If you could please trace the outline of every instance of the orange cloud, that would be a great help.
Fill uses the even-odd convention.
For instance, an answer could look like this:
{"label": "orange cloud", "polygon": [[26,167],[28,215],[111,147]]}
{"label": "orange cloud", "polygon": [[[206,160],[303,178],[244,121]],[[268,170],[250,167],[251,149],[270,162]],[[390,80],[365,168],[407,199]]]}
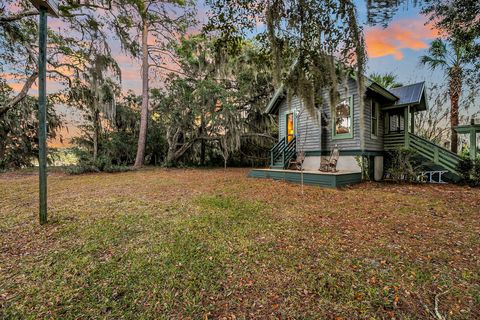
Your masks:
{"label": "orange cloud", "polygon": [[422,50],[428,47],[428,40],[438,37],[439,33],[438,30],[430,28],[423,20],[417,19],[403,19],[394,22],[386,28],[383,28],[378,26],[366,29],[365,36],[367,51],[370,58],[376,58],[391,55],[393,55],[396,60],[401,60],[404,56],[402,49]]}

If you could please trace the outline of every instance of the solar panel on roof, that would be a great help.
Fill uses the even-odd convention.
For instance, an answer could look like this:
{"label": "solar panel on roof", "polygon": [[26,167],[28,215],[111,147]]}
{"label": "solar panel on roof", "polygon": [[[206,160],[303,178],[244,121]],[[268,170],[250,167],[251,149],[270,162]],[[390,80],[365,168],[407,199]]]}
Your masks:
{"label": "solar panel on roof", "polygon": [[396,102],[397,105],[412,104],[416,104],[420,103],[424,86],[424,82],[418,83],[401,87],[389,89],[389,91],[400,99]]}

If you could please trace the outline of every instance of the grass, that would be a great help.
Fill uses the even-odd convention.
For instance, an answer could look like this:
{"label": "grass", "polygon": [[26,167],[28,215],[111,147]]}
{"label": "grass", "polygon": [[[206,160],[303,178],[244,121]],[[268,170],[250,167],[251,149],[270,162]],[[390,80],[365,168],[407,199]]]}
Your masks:
{"label": "grass", "polygon": [[439,312],[450,319],[480,319],[480,190],[446,185],[395,185],[368,183],[340,190],[306,187],[303,196],[298,185],[246,178],[247,170],[180,170],[147,169],[133,172],[74,176],[52,173],[49,178],[49,224],[40,227],[37,222],[37,177],[30,172],[0,174],[0,319],[91,319],[251,318],[354,319],[432,319],[437,295]]}

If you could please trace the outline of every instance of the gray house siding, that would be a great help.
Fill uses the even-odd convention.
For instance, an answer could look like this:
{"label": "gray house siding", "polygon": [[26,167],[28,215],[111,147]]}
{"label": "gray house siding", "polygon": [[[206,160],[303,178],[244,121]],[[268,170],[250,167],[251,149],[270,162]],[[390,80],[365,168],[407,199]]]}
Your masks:
{"label": "gray house siding", "polygon": [[[347,84],[348,89],[342,88],[340,94],[342,98],[346,98],[351,95],[353,99],[353,138],[334,139],[332,133],[333,124],[331,114],[331,109],[328,102],[330,100],[326,94],[324,98],[325,103],[318,115],[314,116],[310,115],[306,110],[302,111],[302,104],[299,98],[293,96],[290,106],[284,98],[279,108],[278,116],[279,132],[279,139],[283,139],[286,134],[286,115],[291,112],[300,111],[296,121],[297,149],[302,149],[308,152],[330,151],[336,145],[343,151],[356,151],[360,150],[360,121],[359,98],[356,83],[353,79],[350,79]],[[383,151],[383,143],[384,121],[381,110],[378,121],[378,134],[376,138],[371,136],[371,102],[373,98],[367,94],[364,107],[365,115],[365,149],[368,151]],[[323,126],[319,124],[323,122]]]}
{"label": "gray house siding", "polygon": [[383,149],[384,120],[384,116],[381,110],[381,108],[377,119],[378,125],[378,129],[376,137],[372,135],[372,108],[371,104],[375,100],[367,95],[365,103],[365,126],[367,129],[365,133],[365,147],[367,150],[378,151],[382,151]]}
{"label": "gray house siding", "polygon": [[291,102],[289,105],[286,98],[283,100],[279,108],[279,139],[284,139],[286,135],[286,118],[287,114],[293,112],[295,121],[295,127],[297,139],[297,149],[307,151],[319,151],[321,147],[321,139],[320,132],[319,117],[313,117],[305,110],[303,110],[302,104],[299,98],[293,97]]}

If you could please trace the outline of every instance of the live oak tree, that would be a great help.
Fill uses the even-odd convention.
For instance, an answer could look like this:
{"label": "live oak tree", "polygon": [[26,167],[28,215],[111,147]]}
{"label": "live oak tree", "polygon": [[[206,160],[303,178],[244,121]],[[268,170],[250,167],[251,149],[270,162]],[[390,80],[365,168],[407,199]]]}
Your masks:
{"label": "live oak tree", "polygon": [[[106,38],[105,29],[106,22],[101,14],[112,9],[108,1],[87,1],[61,0],[59,4],[60,23],[55,29],[50,27],[48,31],[49,43],[47,61],[47,76],[68,86],[75,71],[81,67],[85,60],[81,53],[84,49],[85,42],[95,39]],[[6,103],[0,106],[0,115],[14,107],[25,98],[38,77],[37,67],[38,51],[37,40],[38,32],[37,17],[39,13],[28,0],[4,0],[0,6],[0,46],[2,47],[0,63],[0,72],[6,72],[17,80],[24,79],[20,90]]]}
{"label": "live oak tree", "polygon": [[[283,85],[289,97],[295,95],[302,99],[308,112],[313,115],[319,105],[324,103],[322,94],[318,94],[319,88],[323,88],[328,94],[330,104],[332,109],[340,99],[339,93],[349,77],[354,74],[358,88],[358,94],[363,98],[365,91],[364,76],[366,57],[363,33],[358,21],[354,2],[347,0],[326,1],[314,0],[256,0],[252,1],[238,0],[230,1],[226,4],[221,0],[210,0],[211,18],[206,30],[217,34],[221,40],[217,44],[222,49],[222,43],[228,43],[234,50],[237,43],[249,33],[257,33],[257,39],[263,42],[266,48],[270,48],[274,59],[273,68],[277,87]],[[360,119],[360,133],[361,149],[365,150],[365,123],[363,99],[359,99]],[[264,26],[258,31],[258,25]]]}
{"label": "live oak tree", "polygon": [[[239,45],[237,54],[219,56],[215,53],[215,41],[201,34],[181,39],[179,44],[175,46],[175,53],[180,69],[166,80],[166,91],[155,91],[155,102],[154,113],[161,115],[167,130],[168,151],[166,159],[167,164],[173,165],[186,153],[199,158],[201,165],[205,163],[207,145],[210,153],[221,154],[225,164],[235,152],[239,152],[242,146],[255,146],[260,149],[265,145],[270,146],[273,139],[269,132],[271,122],[262,115],[265,105],[272,93],[270,64],[268,55],[263,54],[256,45],[246,42]],[[249,157],[254,155],[244,154]]]}
{"label": "live oak tree", "polygon": [[150,72],[150,68],[157,68],[170,69],[166,64],[170,59],[170,53],[168,49],[168,44],[177,38],[190,26],[194,19],[193,2],[186,0],[171,0],[167,1],[145,0],[115,0],[116,5],[116,9],[119,13],[116,17],[115,24],[119,34],[122,35],[121,39],[131,39],[138,40],[140,46],[135,45],[135,41],[121,41],[128,44],[126,48],[134,57],[140,56],[141,62],[142,98],[141,116],[136,159],[134,166],[138,167],[143,165],[144,161],[147,136],[147,131],[149,114]]}
{"label": "live oak tree", "polygon": [[102,129],[103,118],[110,123],[114,122],[116,115],[116,97],[119,93],[119,84],[114,80],[120,80],[121,71],[118,65],[112,57],[107,47],[103,46],[97,47],[97,44],[92,44],[85,70],[77,75],[72,81],[72,85],[70,89],[67,93],[66,103],[83,111],[86,119],[91,125],[91,132],[93,162],[97,160],[99,145],[99,139]]}
{"label": "live oak tree", "polygon": [[[37,134],[38,122],[35,115],[38,110],[37,100],[31,97],[27,97],[16,104],[15,108],[11,108],[0,116],[0,170],[11,168],[18,168],[32,165],[32,160],[38,156],[38,141]],[[58,137],[57,130],[61,127],[62,119],[54,110],[52,103],[47,103],[47,112],[49,119],[47,132],[49,140]],[[0,79],[0,106],[12,100],[15,95],[11,87],[4,80]]]}
{"label": "live oak tree", "polygon": [[[91,42],[102,42],[107,45],[107,27],[110,23],[104,14],[112,9],[110,1],[91,1],[61,0],[59,4],[59,18],[50,21],[48,31],[47,70],[47,78],[51,80],[56,84],[54,88],[50,86],[55,92],[49,96],[50,105],[48,111],[49,137],[53,137],[59,128],[61,119],[54,113],[53,104],[64,103],[75,81],[81,77],[86,70],[89,59],[90,46]],[[14,115],[18,117],[19,122],[29,119],[33,121],[36,117],[37,111],[32,105],[36,99],[31,98],[28,94],[38,77],[37,65],[38,61],[38,12],[28,0],[4,0],[0,6],[0,74],[11,81],[16,81],[20,86],[16,92],[11,91],[7,96],[6,100],[0,104],[0,130],[7,131]],[[29,126],[34,137],[37,127]],[[32,112],[28,116],[25,112]]]}

